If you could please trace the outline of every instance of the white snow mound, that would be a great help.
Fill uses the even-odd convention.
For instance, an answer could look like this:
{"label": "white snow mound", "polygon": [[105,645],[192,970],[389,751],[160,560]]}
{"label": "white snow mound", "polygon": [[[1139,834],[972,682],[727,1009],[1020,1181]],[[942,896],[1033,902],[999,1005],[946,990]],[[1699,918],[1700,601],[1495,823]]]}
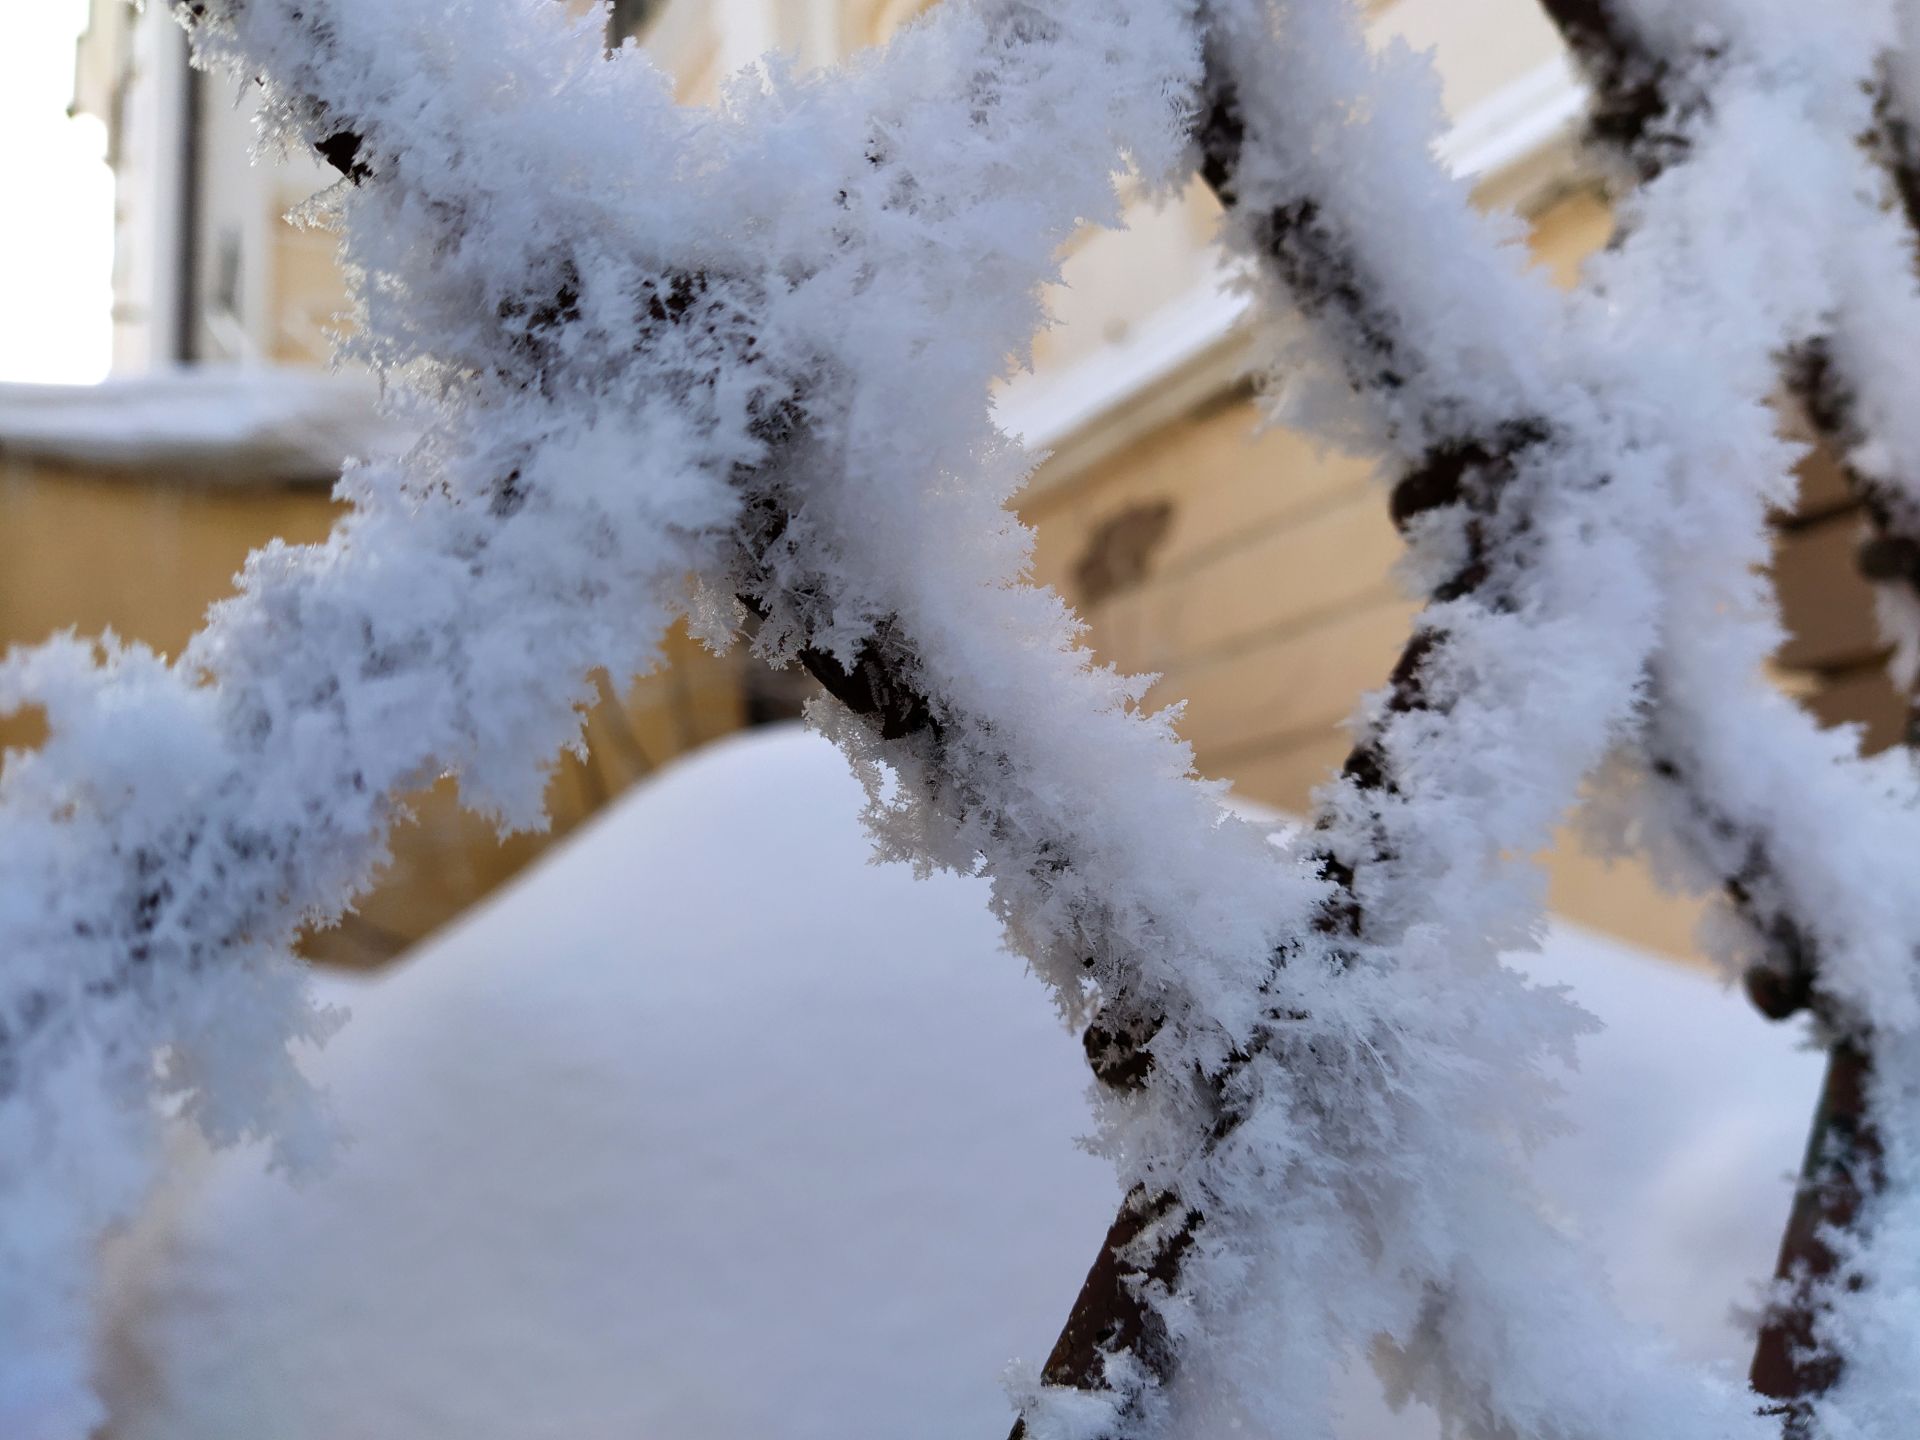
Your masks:
{"label": "white snow mound", "polygon": [[[354,1020],[310,1066],[355,1139],[331,1174],[298,1190],[266,1172],[259,1152],[184,1155],[168,1191],[110,1257],[102,1367],[117,1440],[991,1440],[1012,1418],[999,1382],[1009,1361],[1042,1361],[1118,1198],[1109,1169],[1074,1145],[1089,1123],[1083,1062],[1038,985],[1001,949],[982,883],[869,864],[856,784],[825,741],[783,730],[716,745],[637,791],[545,863],[382,979],[323,982]],[[1819,1065],[1709,981],[1563,927],[1537,967],[1569,982],[1606,1022],[1568,1101],[1580,1132],[1542,1157],[1547,1185],[1608,1253],[1622,1297],[1700,1359],[1738,1371],[1747,1342],[1728,1315],[1769,1272]],[[1388,1418],[1357,1378],[1350,1434],[1418,1433],[1426,1417]]]}

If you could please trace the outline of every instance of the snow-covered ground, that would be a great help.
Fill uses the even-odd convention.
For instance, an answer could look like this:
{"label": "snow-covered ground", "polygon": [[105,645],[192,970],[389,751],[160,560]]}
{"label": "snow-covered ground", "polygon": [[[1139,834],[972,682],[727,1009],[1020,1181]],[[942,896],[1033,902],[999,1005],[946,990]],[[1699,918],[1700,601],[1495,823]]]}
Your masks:
{"label": "snow-covered ground", "polygon": [[[324,982],[354,1020],[312,1064],[355,1139],[332,1174],[297,1190],[264,1173],[260,1154],[182,1155],[169,1191],[111,1254],[102,1369],[120,1440],[996,1440],[1011,1417],[998,1382],[1009,1361],[1042,1359],[1103,1233],[1116,1197],[1109,1169],[1073,1144],[1087,1124],[1084,1064],[1037,983],[1000,949],[981,883],[868,864],[856,784],[825,741],[777,730],[718,745],[662,775],[388,977]],[[1567,1108],[1578,1131],[1542,1156],[1542,1182],[1607,1255],[1622,1298],[1692,1355],[1739,1372],[1747,1342],[1729,1316],[1769,1271],[1820,1066],[1711,981],[1564,927],[1531,969],[1571,985],[1610,1028],[1589,1044]],[[1391,1418],[1356,1373],[1350,1435],[1420,1434],[1426,1417]]]}

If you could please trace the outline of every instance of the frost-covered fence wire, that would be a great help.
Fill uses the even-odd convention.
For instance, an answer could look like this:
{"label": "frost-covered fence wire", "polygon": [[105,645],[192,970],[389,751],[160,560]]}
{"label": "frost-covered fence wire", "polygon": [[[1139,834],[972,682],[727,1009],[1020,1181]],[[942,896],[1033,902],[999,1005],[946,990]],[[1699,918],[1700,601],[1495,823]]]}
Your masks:
{"label": "frost-covered fence wire", "polygon": [[[1866,1433],[1917,1398],[1909,1367],[1913,1332],[1911,1078],[1885,1068],[1911,1064],[1911,972],[1920,955],[1920,920],[1905,862],[1916,840],[1912,759],[1904,753],[1867,766],[1770,694],[1743,703],[1732,665],[1756,663],[1777,638],[1765,624],[1724,624],[1714,602],[1753,583],[1744,571],[1765,554],[1764,487],[1752,486],[1726,533],[1753,536],[1744,549],[1723,553],[1718,580],[1691,554],[1681,565],[1674,642],[1662,656],[1648,730],[1649,828],[1701,884],[1722,886],[1746,932],[1740,952],[1756,1002],[1778,1018],[1813,1003],[1834,1046],[1809,1169],[1782,1251],[1782,1287],[1755,1354],[1755,1387],[1778,1400],[1795,1432]],[[1841,18],[1773,5],[1690,5],[1684,16],[1641,0],[1547,0],[1597,87],[1598,134],[1649,187],[1624,203],[1629,243],[1659,267],[1717,293],[1722,327],[1751,347],[1770,346],[1862,501],[1874,533],[1861,558],[1880,595],[1899,682],[1911,688],[1915,568],[1902,557],[1920,556],[1920,453],[1911,395],[1920,383],[1920,292],[1914,281],[1914,215],[1894,198],[1914,194],[1901,78],[1915,62],[1894,6],[1858,6]],[[1765,272],[1725,277],[1726,254],[1756,232],[1766,237]],[[1602,266],[1601,283],[1630,289],[1631,265]],[[1702,232],[1701,215],[1724,215],[1723,233]]]}

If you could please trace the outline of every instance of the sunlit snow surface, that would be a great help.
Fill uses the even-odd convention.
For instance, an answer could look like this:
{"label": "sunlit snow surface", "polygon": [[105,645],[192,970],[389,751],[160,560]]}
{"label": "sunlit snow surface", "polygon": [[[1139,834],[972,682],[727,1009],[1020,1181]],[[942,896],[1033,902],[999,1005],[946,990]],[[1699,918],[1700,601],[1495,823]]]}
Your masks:
{"label": "sunlit snow surface", "polygon": [[[102,1364],[118,1440],[882,1440],[994,1440],[1012,1417],[999,1383],[1008,1361],[1040,1362],[1102,1237],[1117,1196],[1108,1168],[1073,1144],[1088,1124],[1082,1059],[1036,983],[999,947],[983,884],[868,864],[856,784],[825,742],[785,730],[713,747],[635,794],[530,876],[379,981],[327,985],[355,1018],[313,1065],[355,1139],[332,1175],[298,1191],[264,1174],[258,1153],[184,1156],[170,1191],[114,1253]],[[1627,1306],[1663,1322],[1687,1353],[1739,1370],[1747,1343],[1729,1317],[1769,1270],[1820,1067],[1712,982],[1565,928],[1535,969],[1572,985],[1611,1028],[1591,1043],[1568,1103],[1579,1136],[1553,1145],[1541,1163],[1553,1196],[1602,1243]],[[1388,1418],[1361,1372],[1347,1429],[1356,1437],[1422,1433],[1425,1417]]]}

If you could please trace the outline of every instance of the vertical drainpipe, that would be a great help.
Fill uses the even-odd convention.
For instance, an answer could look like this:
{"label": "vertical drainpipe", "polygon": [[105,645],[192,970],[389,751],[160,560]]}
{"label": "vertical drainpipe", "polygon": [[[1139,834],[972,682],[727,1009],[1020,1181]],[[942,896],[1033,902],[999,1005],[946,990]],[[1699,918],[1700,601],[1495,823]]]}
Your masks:
{"label": "vertical drainpipe", "polygon": [[140,316],[142,363],[148,368],[166,368],[178,363],[183,297],[179,294],[185,185],[181,167],[185,149],[181,133],[188,109],[182,93],[188,89],[187,36],[160,5],[148,5],[137,20],[135,106],[129,121],[130,159],[137,162],[117,177],[117,185],[128,188],[122,203],[131,222],[123,237],[135,257],[136,289],[127,297]]}
{"label": "vertical drainpipe", "polygon": [[180,91],[180,111],[178,119],[178,170],[175,307],[172,316],[171,359],[181,366],[192,365],[199,360],[198,333],[201,313],[200,276],[203,176],[203,109],[204,73],[188,65]]}

